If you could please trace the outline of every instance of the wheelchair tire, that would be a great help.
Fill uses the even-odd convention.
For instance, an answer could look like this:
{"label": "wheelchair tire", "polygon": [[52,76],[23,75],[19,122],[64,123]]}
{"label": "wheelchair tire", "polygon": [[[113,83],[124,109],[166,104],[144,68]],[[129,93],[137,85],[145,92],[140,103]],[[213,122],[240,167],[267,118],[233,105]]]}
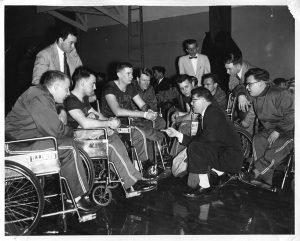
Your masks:
{"label": "wheelchair tire", "polygon": [[85,194],[88,195],[91,193],[93,186],[93,185],[95,182],[95,172],[93,162],[86,152],[80,147],[78,147],[79,152],[83,163],[86,174],[89,187],[89,191]]}
{"label": "wheelchair tire", "polygon": [[40,219],[44,209],[44,196],[42,188],[39,181],[32,171],[20,164],[15,162],[6,160],[5,163],[5,235],[25,235],[30,233],[36,226]]}
{"label": "wheelchair tire", "polygon": [[91,194],[90,193],[90,198],[96,205],[101,206],[106,206],[110,204],[112,199],[112,193],[110,189],[105,186],[107,185],[99,185],[94,187]]}
{"label": "wheelchair tire", "polygon": [[239,136],[242,144],[243,154],[245,159],[252,157],[253,150],[252,149],[252,137],[250,133],[248,132],[243,128],[237,125],[234,125],[235,129]]}

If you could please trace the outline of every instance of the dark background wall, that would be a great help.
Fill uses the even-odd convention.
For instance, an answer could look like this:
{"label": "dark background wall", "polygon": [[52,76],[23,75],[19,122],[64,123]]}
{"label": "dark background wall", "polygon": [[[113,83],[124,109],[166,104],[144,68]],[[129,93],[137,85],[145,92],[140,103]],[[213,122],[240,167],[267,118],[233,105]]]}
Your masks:
{"label": "dark background wall", "polygon": [[[295,52],[295,22],[287,7],[283,6],[274,8],[272,19],[270,7],[258,6],[249,6],[245,7],[232,7],[232,37],[242,51],[245,59],[257,66],[268,69],[272,78],[281,77],[289,78],[294,76],[295,66],[294,58]],[[37,13],[34,5],[24,7],[5,7],[5,99],[6,113],[10,110],[11,106],[23,90],[30,86],[34,58],[37,51],[54,41],[53,36],[53,31],[58,21],[45,13]],[[145,66],[150,67],[157,65],[163,65],[167,70],[167,76],[171,77],[177,74],[176,62],[178,57],[184,54],[181,43],[188,38],[194,38],[198,40],[200,49],[205,35],[209,30],[209,17],[208,12],[161,19],[144,23]],[[79,31],[79,36],[77,48],[84,64],[96,71],[108,74],[115,61],[128,61],[128,29],[124,26],[119,24],[111,26],[91,29],[86,32]],[[32,45],[34,48],[29,55],[25,54]]]}
{"label": "dark background wall", "polygon": [[[176,74],[176,58],[179,56],[184,54],[182,46],[182,42],[188,38],[194,38],[198,40],[201,48],[201,44],[206,32],[209,28],[208,12],[204,13],[162,19],[144,23],[144,44],[145,66],[150,68],[155,65],[161,65],[165,67],[167,71],[167,75],[172,76]],[[81,32],[80,37],[80,46],[78,50],[84,63],[97,71],[103,72],[107,72],[113,64],[118,61],[128,61],[128,39],[127,34],[128,30],[123,24],[101,28],[97,31],[95,30],[89,30],[87,33]]]}
{"label": "dark background wall", "polygon": [[232,37],[243,52],[244,58],[254,65],[267,69],[270,73],[272,79],[280,77],[290,78],[295,76],[295,22],[287,7],[273,7],[273,17],[271,17],[272,12],[271,7],[257,6],[251,7],[242,7],[232,8]]}

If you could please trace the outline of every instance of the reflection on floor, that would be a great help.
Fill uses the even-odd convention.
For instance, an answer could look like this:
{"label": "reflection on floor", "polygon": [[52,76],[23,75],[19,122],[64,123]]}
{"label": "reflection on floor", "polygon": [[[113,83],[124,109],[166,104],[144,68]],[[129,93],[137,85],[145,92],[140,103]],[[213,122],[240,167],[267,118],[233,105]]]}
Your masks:
{"label": "reflection on floor", "polygon": [[158,189],[154,191],[146,193],[139,197],[129,199],[125,199],[124,195],[121,189],[117,189],[113,191],[113,202],[107,207],[98,210],[96,219],[83,223],[79,223],[76,215],[68,215],[68,229],[66,233],[63,233],[56,217],[42,219],[31,235],[45,235],[49,234],[68,235],[135,235],[194,234],[198,235],[211,234],[294,234],[294,195],[292,191],[286,191],[282,193],[274,193],[264,190],[242,183],[236,179],[231,181],[223,187],[214,191],[212,194],[193,200],[188,199],[181,195],[185,188],[186,179],[178,179],[171,176],[159,181]]}

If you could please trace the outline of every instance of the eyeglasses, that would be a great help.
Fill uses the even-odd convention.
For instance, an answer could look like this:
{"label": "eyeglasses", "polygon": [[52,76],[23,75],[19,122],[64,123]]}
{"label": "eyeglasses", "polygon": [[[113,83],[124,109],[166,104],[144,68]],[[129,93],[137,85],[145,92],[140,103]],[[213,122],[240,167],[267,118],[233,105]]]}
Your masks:
{"label": "eyeglasses", "polygon": [[244,85],[247,89],[247,87],[251,88],[252,85],[256,83],[259,83],[261,81],[257,81],[255,82],[249,83],[245,83]]}

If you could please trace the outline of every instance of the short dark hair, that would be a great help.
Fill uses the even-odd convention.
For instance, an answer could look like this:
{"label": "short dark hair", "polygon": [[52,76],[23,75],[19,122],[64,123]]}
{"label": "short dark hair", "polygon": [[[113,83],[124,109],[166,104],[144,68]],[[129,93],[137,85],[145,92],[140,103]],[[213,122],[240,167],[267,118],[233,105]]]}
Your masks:
{"label": "short dark hair", "polygon": [[56,35],[56,39],[57,43],[60,37],[61,38],[64,40],[68,37],[69,34],[73,35],[77,37],[77,33],[75,29],[76,28],[74,28],[70,26],[64,25],[62,26],[57,29]]}
{"label": "short dark hair", "polygon": [[284,78],[275,78],[273,81],[274,84],[276,85],[280,85],[282,83],[288,83],[288,80]]}
{"label": "short dark hair", "polygon": [[257,68],[252,68],[250,69],[246,72],[244,76],[245,80],[250,76],[252,75],[256,80],[268,82],[269,80],[269,72],[263,69]]}
{"label": "short dark hair", "polygon": [[40,79],[40,84],[44,87],[51,87],[55,82],[60,81],[65,81],[67,79],[71,80],[70,79],[67,75],[60,71],[56,70],[51,70],[44,72]]}
{"label": "short dark hair", "polygon": [[196,44],[196,46],[198,46],[197,41],[194,39],[188,39],[184,41],[183,44],[184,49],[185,49],[189,46],[187,45]]}
{"label": "short dark hair", "polygon": [[163,76],[165,74],[166,70],[164,67],[160,66],[153,66],[152,69],[153,72],[157,71],[161,73],[163,73]]}
{"label": "short dark hair", "polygon": [[130,63],[126,62],[122,62],[118,63],[116,67],[116,71],[117,73],[126,68],[133,68],[133,67]]}
{"label": "short dark hair", "polygon": [[95,75],[95,73],[91,70],[86,67],[82,66],[81,66],[77,68],[76,68],[72,76],[73,83],[75,84],[80,80],[84,78],[88,78],[92,75]]}
{"label": "short dark hair", "polygon": [[135,70],[136,74],[136,77],[140,78],[142,74],[143,74],[151,78],[152,77],[152,73],[151,69],[147,68],[139,68]]}
{"label": "short dark hair", "polygon": [[229,52],[231,53],[227,53],[224,58],[224,64],[228,64],[232,63],[234,65],[238,64],[242,64],[243,60],[242,55],[240,52]]}
{"label": "short dark hair", "polygon": [[202,76],[202,80],[201,82],[203,86],[203,84],[205,79],[211,78],[215,84],[216,83],[219,84],[219,79],[217,74],[211,73],[207,73],[209,74],[205,74]]}
{"label": "short dark hair", "polygon": [[210,91],[207,89],[201,86],[196,88],[191,91],[191,96],[201,97],[205,99],[207,101],[211,103],[213,102],[213,97]]}
{"label": "short dark hair", "polygon": [[176,79],[176,82],[178,85],[183,82],[187,80],[191,83],[193,83],[194,81],[195,87],[197,85],[198,81],[196,77],[187,75],[185,74],[181,74],[183,75],[178,75]]}

